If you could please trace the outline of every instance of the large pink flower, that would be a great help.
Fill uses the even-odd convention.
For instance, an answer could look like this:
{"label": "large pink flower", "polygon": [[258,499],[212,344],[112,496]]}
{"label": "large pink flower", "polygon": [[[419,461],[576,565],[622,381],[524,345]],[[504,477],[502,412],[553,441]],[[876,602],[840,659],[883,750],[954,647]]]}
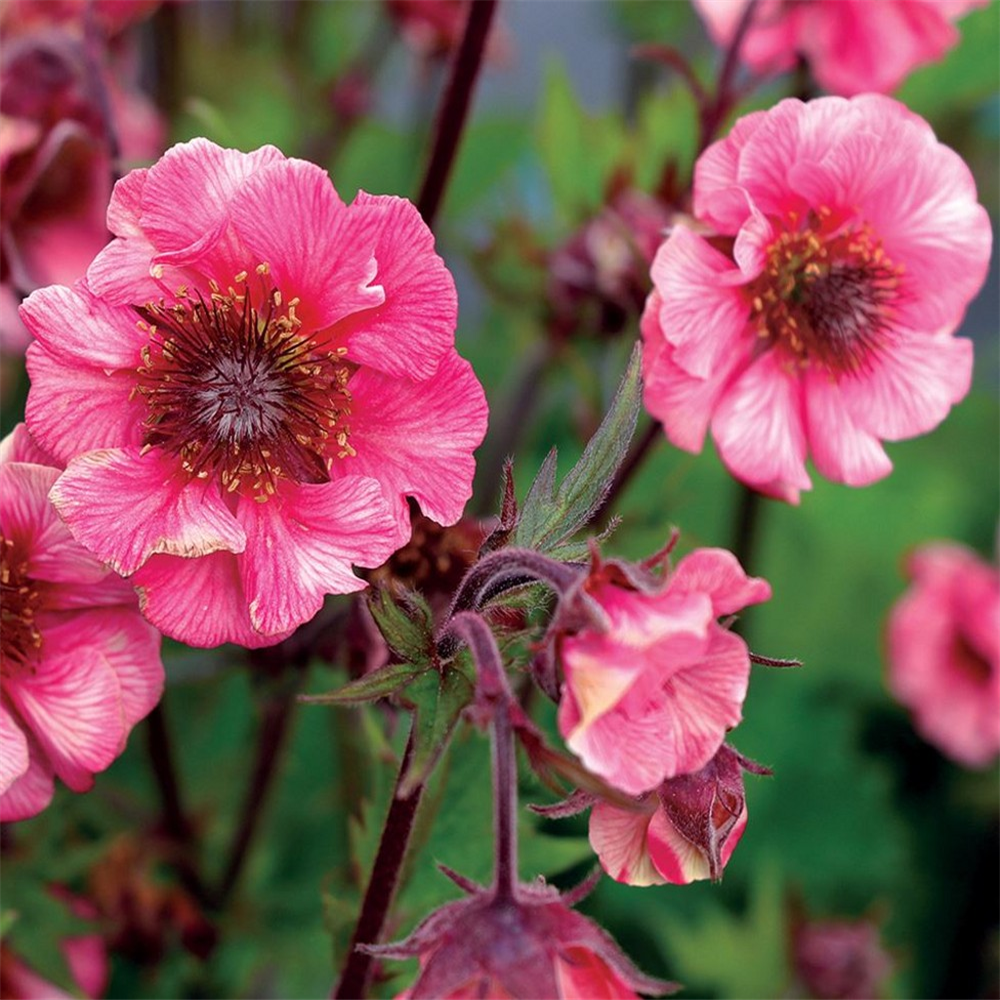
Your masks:
{"label": "large pink flower", "polygon": [[733,555],[720,549],[701,549],[686,556],[656,591],[646,593],[615,582],[598,568],[584,587],[606,619],[603,625],[586,627],[560,641],[564,681],[558,717],[560,731],[570,747],[591,771],[628,794],[639,794],[659,786],[664,780],[701,769],[717,753],[727,730],[739,723],[751,666],[745,642],[715,621],[771,597],[767,582],[746,576]]}
{"label": "large pink flower", "polygon": [[811,484],[804,463],[808,451],[821,475],[852,485],[867,485],[892,470],[880,440],[899,440],[932,430],[968,391],[972,365],[972,342],[951,336],[985,277],[992,236],[987,213],[977,202],[974,180],[960,156],[938,142],[927,124],[890,98],[869,95],[852,99],[824,98],[805,104],[794,99],[738,120],[729,137],[709,147],[696,164],[693,207],[699,226],[677,225],[651,267],[654,285],[643,316],[645,404],[677,447],[699,452],[709,423],[721,458],[735,476],[758,489],[793,502]]}
{"label": "large pink flower", "polygon": [[956,761],[973,767],[986,766],[1000,753],[1000,573],[963,546],[949,543],[935,543],[921,548],[907,562],[913,585],[892,610],[888,630],[889,686],[895,696],[912,711],[917,732]]}
{"label": "large pink flower", "polygon": [[2,639],[0,643],[0,820],[19,820],[35,815],[47,806],[53,794],[53,774],[77,792],[91,788],[94,773],[104,770],[123,751],[130,729],[153,709],[162,692],[163,670],[159,655],[160,635],[140,617],[132,588],[77,544],[48,501],[47,495],[59,476],[20,426],[0,444],[0,585],[2,589]]}
{"label": "large pink flower", "polygon": [[[938,60],[958,42],[959,34],[952,22],[974,7],[984,6],[989,0],[760,0],[741,50],[742,59],[757,73],[775,73],[791,68],[799,55],[807,59],[817,83],[832,93],[851,96],[868,91],[887,93],[895,89],[915,67]],[[731,41],[749,0],[693,0],[716,43],[726,47]]]}
{"label": "large pink flower", "polygon": [[434,250],[432,235],[408,200],[360,193],[349,207],[340,200],[325,171],[266,146],[249,155],[198,139],[175,147],[150,169],[134,171],[115,187],[107,222],[116,236],[77,286],[40,289],[22,307],[22,316],[38,342],[30,347],[27,420],[38,441],[68,464],[51,497],[79,541],[138,586],[145,615],[166,633],[198,646],[234,641],[250,646],[273,644],[316,613],[325,595],[363,589],[350,564],[376,567],[409,538],[408,496],[441,525],[457,521],[471,492],[475,448],[484,436],[487,412],[483,391],[471,368],[454,350],[456,299],[452,277]]}

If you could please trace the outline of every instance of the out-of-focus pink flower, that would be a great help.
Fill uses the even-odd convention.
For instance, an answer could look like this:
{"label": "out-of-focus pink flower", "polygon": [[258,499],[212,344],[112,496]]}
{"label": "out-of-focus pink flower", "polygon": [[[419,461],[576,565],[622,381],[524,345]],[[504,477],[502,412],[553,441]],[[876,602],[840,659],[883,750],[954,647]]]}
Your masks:
{"label": "out-of-focus pink flower", "polygon": [[412,985],[398,1000],[529,1000],[540,997],[552,1000],[630,1000],[640,992],[657,996],[676,990],[676,985],[647,977],[635,968],[605,931],[569,907],[552,886],[518,884],[512,899],[501,898],[491,889],[481,889],[462,879],[458,882],[472,895],[448,904],[431,914],[402,942],[367,949],[380,957],[399,958],[420,957],[421,970]]}
{"label": "out-of-focus pink flower", "polygon": [[[460,45],[472,0],[385,0],[386,8],[406,43],[420,56],[430,59],[439,59],[449,55]],[[502,62],[510,58],[511,44],[509,36],[501,22],[494,22],[487,40],[486,57],[490,62]]]}
{"label": "out-of-focus pink flower", "polygon": [[410,538],[409,496],[441,525],[457,521],[471,492],[475,450],[485,434],[487,407],[480,382],[455,349],[456,296],[453,281],[416,209],[406,199],[361,194],[347,207],[322,169],[266,146],[249,155],[198,139],[175,147],[150,169],[134,171],[115,187],[107,222],[116,236],[76,287],[40,289],[25,302],[20,313],[38,342],[29,348],[27,421],[38,441],[69,465],[51,495],[77,539],[139,587],[143,613],[166,633],[198,646],[233,641],[252,647],[276,643],[319,610],[324,595],[363,589],[350,564],[377,566]]}
{"label": "out-of-focus pink flower", "polygon": [[719,879],[746,827],[747,815],[742,772],[769,773],[725,744],[701,770],[667,780],[652,792],[642,796],[633,812],[600,800],[590,814],[589,839],[605,871],[615,880],[633,885],[684,884],[707,878]]}
{"label": "out-of-focus pink flower", "polygon": [[[5,3],[1,18],[5,42],[0,61],[0,287],[5,299],[12,299],[48,283],[76,281],[110,237],[104,218],[111,191],[112,136],[124,161],[150,159],[161,150],[166,127],[150,102],[117,71],[121,60],[106,65],[99,39],[87,37],[83,27],[84,3]],[[19,326],[4,314],[0,328],[0,351],[7,356],[24,353]],[[128,2],[93,6],[102,28],[112,30],[100,17],[102,9],[121,28],[125,11],[139,6]]]}
{"label": "out-of-focus pink flower", "polygon": [[[913,69],[939,59],[959,41],[959,33],[951,23],[973,8],[984,6],[989,0],[760,0],[741,49],[742,59],[758,74],[778,73],[792,67],[799,55],[808,61],[815,79],[826,91],[850,97],[868,91],[888,93],[895,89]],[[693,0],[716,44],[728,47],[747,6],[748,0]]]}
{"label": "out-of-focus pink flower", "polygon": [[614,564],[595,565],[582,588],[602,621],[561,638],[560,649],[564,680],[558,715],[560,732],[589,770],[630,795],[654,789],[667,779],[702,769],[719,750],[727,730],[739,723],[750,672],[749,654],[744,641],[715,621],[768,598],[772,592],[765,580],[747,577],[733,555],[721,549],[699,549],[682,559],[672,573],[643,592],[614,572]]}
{"label": "out-of-focus pink flower", "polygon": [[880,996],[882,987],[895,964],[882,945],[878,926],[869,920],[828,920],[814,922],[802,921],[792,929],[792,958],[796,975],[808,996],[823,1000],[871,1000]]}
{"label": "out-of-focus pink flower", "polygon": [[908,559],[908,572],[914,583],[893,609],[888,624],[888,681],[891,692],[913,713],[914,725],[921,736],[959,763],[977,768],[991,763],[1000,751],[1000,573],[967,548],[953,543],[933,543],[918,550]]}
{"label": "out-of-focus pink flower", "polygon": [[618,194],[553,253],[549,262],[548,297],[553,313],[554,332],[559,336],[570,336],[578,331],[616,334],[640,311],[649,291],[649,269],[671,217],[665,207],[651,197],[636,190],[626,189]]}
{"label": "out-of-focus pink flower", "polygon": [[[75,988],[87,998],[102,997],[107,987],[109,976],[108,951],[100,934],[81,934],[66,938],[61,943],[61,948]],[[0,948],[0,995],[7,1000],[70,1000],[75,995],[66,992],[37,973],[18,956],[5,942]],[[97,917],[97,911],[88,900],[78,897],[59,887],[53,887],[53,895],[64,901],[76,917],[91,920]]]}
{"label": "out-of-focus pink flower", "polygon": [[0,27],[6,36],[28,30],[57,26],[83,33],[85,17],[91,14],[100,30],[106,37],[114,36],[149,15],[159,6],[160,0],[5,0],[0,7]]}
{"label": "out-of-focus pink flower", "polygon": [[124,749],[128,733],[156,704],[164,687],[159,635],[139,614],[133,589],[75,542],[46,497],[59,475],[20,425],[0,445],[0,518],[2,610],[0,701],[0,820],[19,820],[35,815],[47,806],[53,794],[54,774],[75,791],[86,791],[93,785],[93,774],[106,769]]}
{"label": "out-of-focus pink flower", "polygon": [[698,453],[709,424],[721,458],[733,475],[757,489],[794,503],[811,483],[804,464],[808,451],[822,476],[859,487],[885,477],[892,467],[880,440],[900,440],[932,430],[969,390],[973,343],[951,336],[986,275],[992,238],[988,215],[978,203],[972,174],[958,155],[938,142],[926,122],[890,98],[869,95],[852,99],[789,100],[738,120],[729,137],[711,146],[695,165],[694,206],[698,226],[677,224],[651,267],[654,287],[643,316],[645,404],[677,447]]}

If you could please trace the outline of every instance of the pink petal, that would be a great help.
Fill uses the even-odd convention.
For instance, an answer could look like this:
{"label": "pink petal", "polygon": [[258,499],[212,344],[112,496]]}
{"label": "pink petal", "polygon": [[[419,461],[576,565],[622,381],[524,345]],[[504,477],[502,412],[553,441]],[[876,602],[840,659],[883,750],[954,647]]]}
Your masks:
{"label": "pink petal", "polygon": [[31,381],[26,408],[26,422],[39,444],[63,464],[81,453],[106,448],[139,446],[147,408],[140,397],[132,398],[135,382],[131,373],[115,372],[109,375],[96,367],[81,365],[49,351],[40,344],[33,344],[27,349],[26,362]]}
{"label": "pink petal", "polygon": [[264,504],[242,498],[237,512],[247,536],[247,552],[239,564],[253,628],[265,635],[282,634],[313,617],[322,605],[324,595],[350,593],[365,588],[365,583],[352,574],[351,563],[373,567],[385,561],[397,545],[394,518],[376,480],[350,476],[328,484],[292,486]]}
{"label": "pink petal", "polygon": [[107,948],[101,935],[82,935],[63,939],[62,948],[72,975],[77,985],[87,997],[96,998],[103,996],[107,988],[109,976],[109,965]]}
{"label": "pink petal", "polygon": [[163,280],[163,271],[158,268],[154,277],[152,260],[155,254],[155,248],[144,235],[114,239],[93,259],[86,271],[86,283],[93,294],[114,305],[138,305],[168,297],[172,291],[171,284]]}
{"label": "pink petal", "polygon": [[30,463],[45,466],[55,467],[59,464],[54,457],[40,447],[31,435],[24,423],[18,423],[8,435],[0,441],[0,465],[12,462]]}
{"label": "pink petal", "polygon": [[669,578],[668,589],[671,594],[694,592],[708,594],[712,601],[713,613],[716,617],[736,613],[749,605],[763,602],[771,598],[771,588],[764,579],[747,577],[735,555],[725,550],[716,548],[703,548],[690,553],[681,560]]}
{"label": "pink petal", "polygon": [[39,975],[27,965],[14,956],[5,956],[4,969],[5,979],[9,984],[11,995],[23,1000],[73,1000],[72,994],[67,993]]}
{"label": "pink petal", "polygon": [[42,757],[42,753],[37,744],[29,738],[29,762],[27,770],[0,795],[0,821],[4,822],[28,819],[42,812],[50,803],[54,792],[54,786],[52,769]]}
{"label": "pink petal", "polygon": [[33,292],[20,307],[20,315],[31,333],[48,351],[68,360],[70,364],[85,365],[107,370],[137,368],[141,363],[140,351],[148,339],[136,326],[136,317],[128,310],[109,306],[88,293],[83,285],[79,285],[74,289],[62,286],[47,287]]}
{"label": "pink petal", "polygon": [[801,407],[801,387],[796,372],[787,370],[777,351],[771,350],[759,357],[727,389],[716,409],[712,421],[712,431],[722,460],[734,476],[762,491],[797,504],[800,489],[809,489],[811,483],[804,466],[806,440]]}
{"label": "pink petal", "polygon": [[23,463],[0,465],[0,485],[3,497],[2,507],[4,531],[7,537],[18,537],[28,540],[28,573],[33,580],[93,584],[107,576],[107,569],[73,538],[65,524],[58,517],[48,498],[49,492],[60,474],[58,469]]}
{"label": "pink petal", "polygon": [[217,242],[227,222],[233,197],[249,177],[270,164],[286,161],[284,155],[273,146],[265,146],[249,154],[220,147],[207,139],[198,138],[173,146],[147,173],[141,194],[141,226],[147,237],[161,254],[169,254],[173,263],[185,263],[198,259]]}
{"label": "pink petal", "polygon": [[349,238],[359,246],[373,246],[377,268],[375,281],[384,289],[385,299],[381,306],[350,318],[346,325],[349,357],[386,373],[416,379],[428,379],[453,348],[457,311],[457,298],[453,278],[434,248],[434,237],[414,206],[407,199],[359,193],[348,210]]}
{"label": "pink petal", "polygon": [[700,453],[711,417],[732,372],[745,362],[738,352],[732,352],[728,361],[713,378],[703,379],[692,376],[672,361],[673,348],[663,338],[658,312],[662,301],[654,290],[649,298],[640,323],[645,345],[643,355],[644,406],[649,413],[661,421],[667,438],[677,447],[693,453]]}
{"label": "pink petal", "polygon": [[945,418],[953,405],[965,397],[970,388],[973,362],[973,344],[968,339],[945,336],[930,338],[914,337],[900,339],[872,357],[870,370],[855,376],[842,376],[838,385],[840,396],[852,419],[858,427],[887,440],[901,440],[932,430]]}
{"label": "pink petal", "polygon": [[[344,206],[325,171],[303,160],[283,160],[257,172],[234,194],[230,208],[232,224],[241,257],[231,260],[231,274],[215,274],[227,283],[238,270],[252,270],[261,262],[269,265],[271,279],[287,300],[298,297],[297,314],[307,331],[320,331],[356,312],[379,306],[386,300],[382,286],[372,283],[377,270],[373,252],[375,234],[355,232],[350,211]],[[234,254],[235,248],[220,249],[219,253]]]}
{"label": "pink petal", "polygon": [[142,235],[141,216],[142,197],[149,169],[134,169],[116,182],[113,188],[107,212],[107,226],[112,233],[120,237],[132,237]]}
{"label": "pink petal", "polygon": [[150,556],[157,553],[193,557],[219,550],[242,552],[247,540],[244,531],[225,505],[215,482],[190,479],[180,468],[179,459],[153,452],[141,457],[135,449],[91,452],[73,460],[51,491],[50,498],[79,541],[122,575],[130,575]]}
{"label": "pink petal", "polygon": [[729,258],[717,251],[703,238],[678,225],[670,237],[658,250],[651,269],[654,285],[660,298],[658,317],[663,336],[672,347],[671,361],[691,375],[704,379],[712,379],[718,375],[720,368],[727,367],[740,339],[747,334],[750,305],[738,287],[746,278]]}
{"label": "pink petal", "polygon": [[812,367],[805,373],[804,388],[809,448],[817,469],[826,478],[853,486],[864,486],[883,478],[892,470],[892,464],[876,437],[858,427],[846,407],[839,385],[826,373]]}
{"label": "pink petal", "polygon": [[141,609],[146,618],[168,636],[195,647],[212,647],[229,642],[252,648],[274,644],[292,632],[291,628],[282,634],[264,636],[252,626],[240,575],[238,557],[228,552],[217,552],[190,559],[163,555],[152,556],[131,578],[138,591]]}
{"label": "pink petal", "polygon": [[7,694],[59,777],[74,791],[87,791],[92,786],[92,774],[105,769],[124,749],[126,730],[118,678],[98,647],[79,647],[76,642],[74,622],[70,621],[49,629],[44,637],[44,656],[38,660],[35,672],[24,672],[6,685]]}
{"label": "pink petal", "polygon": [[[710,867],[706,856],[681,834],[666,817],[662,810],[658,810],[649,826],[648,851],[652,864],[666,882],[673,884],[688,884],[693,881],[710,878]],[[727,864],[746,827],[747,811],[745,807],[726,839],[720,852],[720,860],[723,867]]]}
{"label": "pink petal", "polygon": [[397,522],[399,546],[409,539],[409,516],[405,496],[414,496],[425,514],[442,525],[454,524],[461,516],[471,494],[475,465],[473,453],[485,436],[488,410],[483,390],[470,365],[452,349],[442,360],[435,375],[421,383],[362,368],[354,375],[349,386],[353,398],[350,441],[358,454],[334,464],[333,475],[368,476],[380,482]]}
{"label": "pink petal", "polygon": [[9,710],[5,702],[0,702],[0,795],[4,794],[18,778],[25,774],[29,765],[29,754],[26,736]]}
{"label": "pink petal", "polygon": [[[69,617],[54,632],[57,638],[64,634],[72,634],[74,645],[98,649],[117,677],[121,707],[127,732],[153,709],[161,697],[164,683],[164,672],[160,657],[161,638],[157,630],[142,618],[134,604],[131,608],[104,608],[78,612]],[[57,648],[50,639],[51,630],[46,626],[43,630],[45,656]]]}
{"label": "pink petal", "polygon": [[663,884],[664,880],[653,865],[646,847],[646,835],[652,816],[651,812],[632,812],[600,802],[593,807],[589,822],[589,841],[606,873],[617,881],[627,884],[641,886]]}

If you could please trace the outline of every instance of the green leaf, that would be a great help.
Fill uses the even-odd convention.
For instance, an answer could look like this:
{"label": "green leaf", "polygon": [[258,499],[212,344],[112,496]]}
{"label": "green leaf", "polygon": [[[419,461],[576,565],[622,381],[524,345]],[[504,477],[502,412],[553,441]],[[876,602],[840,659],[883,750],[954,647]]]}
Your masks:
{"label": "green leaf", "polygon": [[609,411],[578,462],[566,476],[554,496],[555,448],[549,453],[525,501],[515,539],[516,544],[548,553],[559,550],[573,534],[585,525],[598,509],[607,494],[626,455],[636,425],[641,399],[641,348],[637,344]]}
{"label": "green leaf", "polygon": [[396,598],[387,588],[381,588],[369,594],[368,607],[386,642],[399,659],[415,664],[426,666],[432,663],[434,644],[434,625],[432,612],[422,596],[412,591],[405,591]]}
{"label": "green leaf", "polygon": [[299,696],[299,701],[312,704],[330,704],[351,705],[379,699],[401,690],[413,682],[415,678],[424,673],[436,673],[430,666],[404,663],[389,665],[371,673],[336,690],[323,694]]}
{"label": "green leaf", "polygon": [[2,940],[19,917],[17,911],[11,909],[7,909],[0,913],[0,940]]}
{"label": "green leaf", "polygon": [[448,744],[463,709],[472,702],[475,690],[474,677],[467,653],[457,657],[440,671],[429,670],[408,687],[406,694],[415,707],[414,730],[414,746],[409,767],[400,787],[400,794],[405,797],[418,785],[425,781]]}

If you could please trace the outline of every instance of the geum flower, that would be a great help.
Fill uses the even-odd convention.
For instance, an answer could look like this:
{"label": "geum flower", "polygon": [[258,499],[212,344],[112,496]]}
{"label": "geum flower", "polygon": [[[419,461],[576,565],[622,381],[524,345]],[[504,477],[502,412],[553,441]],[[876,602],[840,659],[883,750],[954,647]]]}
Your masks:
{"label": "geum flower", "polygon": [[952,336],[984,279],[990,255],[991,229],[969,169],[957,154],[939,143],[924,121],[890,98],[871,95],[851,99],[790,100],[738,120],[729,137],[710,146],[695,165],[694,225],[677,224],[651,267],[654,286],[643,316],[645,404],[677,447],[698,453],[709,424],[721,458],[732,474],[757,490],[794,502],[811,483],[804,462],[808,451],[822,476],[859,487],[885,477],[893,466],[879,441],[903,439],[932,430],[969,391],[973,343]]}
{"label": "geum flower", "polygon": [[129,732],[158,702],[164,682],[159,633],[140,616],[133,589],[76,543],[46,497],[59,475],[20,425],[0,445],[0,590],[2,594],[0,661],[0,820],[21,820],[41,812],[52,798],[54,774],[76,792],[90,790],[94,773],[104,770],[123,752]]}
{"label": "geum flower", "polygon": [[768,582],[746,576],[735,557],[722,549],[701,549],[688,554],[667,577],[638,586],[638,577],[625,578],[615,562],[595,563],[581,589],[596,616],[594,622],[558,640],[564,679],[558,713],[558,726],[569,747],[590,770],[618,789],[634,796],[652,790],[668,779],[701,770],[722,746],[726,731],[740,721],[750,673],[750,656],[744,641],[715,620],[770,598]]}
{"label": "geum flower", "polygon": [[768,775],[769,771],[724,744],[702,769],[664,781],[657,789],[640,797],[633,811],[620,808],[610,802],[596,801],[589,820],[589,839],[605,871],[615,880],[633,885],[684,884],[703,879],[719,880],[744,831],[748,818],[742,771]]}
{"label": "geum flower", "polygon": [[487,411],[483,391],[471,368],[454,350],[456,299],[452,277],[433,249],[433,237],[408,200],[360,193],[349,207],[341,201],[324,170],[267,146],[248,154],[198,140],[176,146],[151,168],[132,172],[116,185],[107,216],[114,238],[76,287],[36,291],[21,309],[36,342],[27,352],[31,381],[26,417],[38,441],[68,464],[51,497],[78,540],[138,586],[143,611],[163,632],[197,646],[233,641],[252,647],[275,643],[317,612],[325,595],[363,589],[350,564],[376,567],[409,538],[408,496],[441,525],[456,522],[471,491],[475,448],[484,436]]}
{"label": "geum flower", "polygon": [[983,767],[992,762],[1000,751],[1000,572],[966,547],[953,543],[938,542],[921,547],[910,556],[907,565],[913,584],[893,608],[888,625],[888,684],[895,697],[912,711],[916,731],[952,759],[966,766]]}
{"label": "geum flower", "polygon": [[[937,60],[958,43],[959,33],[952,23],[973,7],[984,6],[989,0],[759,0],[740,51],[741,59],[757,73],[766,74],[792,69],[798,56],[805,57],[817,82],[827,91],[850,97],[868,91],[890,93],[917,67]],[[716,44],[729,46],[750,0],[693,0]]]}

